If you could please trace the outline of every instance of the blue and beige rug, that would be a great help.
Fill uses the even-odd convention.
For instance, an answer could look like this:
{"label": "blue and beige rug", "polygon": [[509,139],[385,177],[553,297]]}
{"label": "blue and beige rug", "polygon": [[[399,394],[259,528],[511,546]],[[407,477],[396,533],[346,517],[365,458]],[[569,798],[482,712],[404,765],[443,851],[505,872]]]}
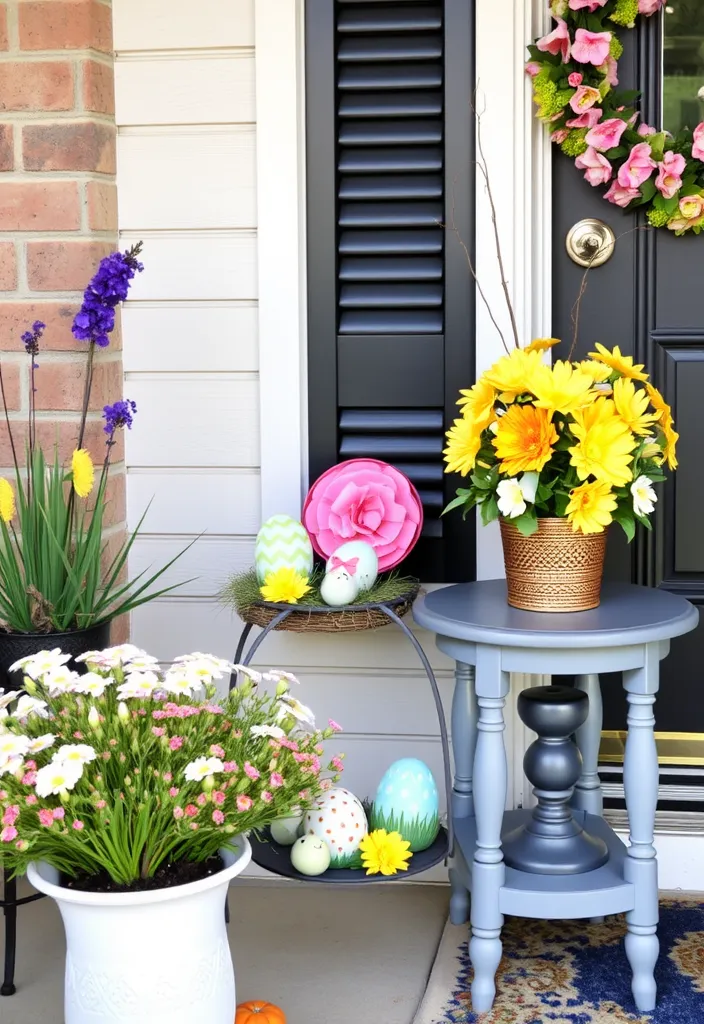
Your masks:
{"label": "blue and beige rug", "polygon": [[624,917],[609,917],[601,926],[584,922],[540,921],[507,917],[504,929],[504,952],[497,981],[498,997],[491,1012],[477,1016],[471,1009],[470,988],[472,973],[467,947],[468,927],[447,924],[422,1004],[413,1024],[704,1024],[704,902],[662,900],[659,928],[661,955],[656,974],[659,1004],[652,1014],[641,1014],[635,1008],[630,989],[630,971],[623,947]]}

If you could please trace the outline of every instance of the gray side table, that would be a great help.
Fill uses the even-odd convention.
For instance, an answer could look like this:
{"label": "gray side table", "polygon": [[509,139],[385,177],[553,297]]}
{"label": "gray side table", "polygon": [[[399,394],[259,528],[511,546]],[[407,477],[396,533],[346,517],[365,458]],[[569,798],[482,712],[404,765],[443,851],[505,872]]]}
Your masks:
{"label": "gray side table", "polygon": [[[437,647],[456,661],[456,681],[452,710],[452,732],[455,770],[451,811],[455,829],[455,852],[450,872],[452,890],[450,915],[453,923],[463,923],[471,915],[470,956],[474,970],[472,1001],[474,1012],[489,1011],[496,995],[495,976],[502,953],[501,932],[504,914],[547,919],[591,918],[625,912],[627,921],[626,952],[633,973],[632,990],[639,1011],[652,1011],[656,1001],[654,970],[659,953],[657,861],[653,840],[658,791],[658,770],[653,707],[659,681],[659,662],[669,653],[669,639],[690,632],[698,623],[698,611],[687,600],[664,591],[620,584],[604,585],[600,607],[587,612],[551,614],[520,611],[507,605],[505,580],[493,580],[448,587],[423,596],[414,606],[414,620],[437,634]],[[562,875],[533,874],[504,865],[501,837],[521,825],[532,812],[524,810],[504,812],[507,788],[507,762],[503,736],[505,699],[509,692],[511,673],[578,674],[577,685],[590,696],[590,714],[576,736],[584,765],[571,802],[588,832],[605,840],[610,857],[604,866],[582,874]],[[602,818],[603,804],[597,768],[602,719],[599,672],[622,671],[628,706],[628,730],[624,768],[624,785],[631,841],[627,848]]]}

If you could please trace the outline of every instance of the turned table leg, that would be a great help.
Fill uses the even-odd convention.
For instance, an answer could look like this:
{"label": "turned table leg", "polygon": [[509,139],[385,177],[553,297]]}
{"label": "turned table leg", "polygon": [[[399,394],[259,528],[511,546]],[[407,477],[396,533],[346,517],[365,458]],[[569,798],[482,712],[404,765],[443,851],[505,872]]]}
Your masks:
{"label": "turned table leg", "polygon": [[472,1005],[475,1012],[484,1012],[491,1009],[496,994],[495,977],[502,954],[501,931],[504,919],[500,911],[500,891],[506,878],[501,845],[501,831],[507,791],[507,763],[503,733],[505,728],[503,711],[509,687],[509,675],[501,670],[501,650],[493,647],[480,647],[477,653],[476,687],[478,708],[478,730],[474,769],[474,800],[477,834],[477,843],[473,861],[471,918],[472,934],[469,951],[474,973],[471,989]]}
{"label": "turned table leg", "polygon": [[576,731],[575,738],[583,760],[581,775],[575,787],[571,803],[574,808],[599,816],[603,815],[603,796],[598,770],[598,764],[603,718],[602,698],[598,674],[593,673],[577,676],[575,687],[588,695],[589,702],[589,712],[586,722]]}
{"label": "turned table leg", "polygon": [[657,934],[658,912],[658,887],[656,851],[654,845],[654,826],[658,795],[659,772],[654,730],[655,721],[653,710],[658,684],[658,664],[657,645],[646,647],[646,663],[644,668],[624,672],[624,686],[627,692],[628,710],[628,728],[624,765],[624,786],[630,833],[630,843],[624,869],[624,878],[635,886],[635,907],[626,916],[628,930],[625,942],[626,953],[633,972],[632,989],[637,1008],[642,1012],[653,1011],[656,1003],[656,985],[653,972],[660,952]]}
{"label": "turned table leg", "polygon": [[[455,773],[454,777],[451,812],[455,818],[466,818],[474,814],[472,773],[477,739],[477,704],[474,683],[475,670],[472,666],[457,661],[455,673],[455,687],[453,696],[451,722]],[[462,924],[468,920],[470,903],[468,890],[459,872],[452,867],[449,873],[451,888],[450,919],[453,924]]]}

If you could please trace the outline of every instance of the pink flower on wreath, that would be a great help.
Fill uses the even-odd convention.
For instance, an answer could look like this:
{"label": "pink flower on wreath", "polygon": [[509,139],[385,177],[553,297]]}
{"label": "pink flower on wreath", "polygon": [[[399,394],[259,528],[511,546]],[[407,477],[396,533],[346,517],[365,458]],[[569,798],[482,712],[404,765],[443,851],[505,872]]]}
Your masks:
{"label": "pink flower on wreath", "polygon": [[192,804],[188,804],[185,808],[185,812],[186,816],[191,818],[195,817],[199,813],[199,809],[196,805]]}
{"label": "pink flower on wreath", "polygon": [[657,188],[666,200],[673,197],[682,185],[682,175],[686,166],[686,158],[681,154],[676,154],[672,151],[666,151],[663,159],[658,165],[659,171],[655,183]]}
{"label": "pink flower on wreath", "polygon": [[686,220],[693,220],[697,219],[704,214],[704,197],[700,195],[696,194],[690,196],[682,197],[679,202],[679,211],[682,217]]}
{"label": "pink flower on wreath", "polygon": [[261,798],[265,803],[270,804],[273,800],[273,796],[271,792],[264,790],[261,794]]}
{"label": "pink flower on wreath", "polygon": [[52,812],[50,809],[43,808],[38,811],[38,816],[40,824],[45,827],[52,827],[54,820]]}
{"label": "pink flower on wreath", "polygon": [[178,750],[183,746],[184,738],[180,736],[175,736],[170,738],[168,745],[170,750],[174,751]]}
{"label": "pink flower on wreath", "polygon": [[614,181],[608,191],[604,194],[604,198],[620,207],[625,208],[635,199],[639,198],[641,194],[639,189],[634,187],[624,187],[617,182],[619,181]]}
{"label": "pink flower on wreath", "polygon": [[569,128],[563,128],[555,131],[551,134],[551,141],[555,143],[560,144],[569,136]]}
{"label": "pink flower on wreath", "polygon": [[218,825],[222,825],[225,821],[225,817],[224,813],[220,810],[215,809],[212,814],[212,819],[214,823]]}
{"label": "pink flower on wreath", "polygon": [[363,540],[374,548],[379,560],[379,570],[383,572],[393,568],[407,556],[420,536],[423,519],[422,505],[416,489],[405,475],[385,462],[373,459],[354,459],[336,465],[323,474],[312,486],[305,501],[302,518],[316,552],[327,559],[344,541]]}
{"label": "pink flower on wreath", "polygon": [[536,42],[538,50],[556,55],[561,55],[563,64],[568,62],[570,55],[570,47],[571,41],[568,27],[565,21],[561,18],[557,18],[557,27]]}
{"label": "pink flower on wreath", "polygon": [[618,173],[618,183],[623,188],[637,188],[651,177],[653,171],[657,165],[651,155],[651,148],[648,143],[644,142],[634,146],[625,162],[621,166]]}
{"label": "pink flower on wreath", "polygon": [[616,60],[612,55],[608,55],[603,65],[602,65],[597,69],[605,76],[607,83],[613,87],[619,85],[618,72],[617,74],[618,65]]}
{"label": "pink flower on wreath", "polygon": [[568,83],[572,88],[576,88],[582,84],[583,78],[582,73],[578,72],[572,72],[568,77]]}
{"label": "pink flower on wreath", "polygon": [[638,13],[647,16],[657,13],[664,4],[666,0],[638,0]]}
{"label": "pink flower on wreath", "polygon": [[577,117],[566,121],[566,126],[570,128],[590,128],[599,122],[603,112],[601,108],[593,107],[584,111]]}
{"label": "pink flower on wreath", "polygon": [[608,118],[591,128],[585,137],[585,141],[587,145],[601,152],[617,147],[620,143],[621,138],[627,127],[627,122],[617,118]]}
{"label": "pink flower on wreath", "polygon": [[575,38],[572,44],[572,59],[584,64],[589,63],[597,67],[605,62],[609,54],[609,49],[612,37],[611,32],[592,32],[583,28],[578,28],[575,33]]}
{"label": "pink flower on wreath", "polygon": [[72,823],[73,830],[80,831],[84,829],[84,822],[76,818]]}
{"label": "pink flower on wreath", "polygon": [[236,801],[237,811],[244,812],[250,809],[253,805],[253,800],[248,796],[244,794],[238,794]]}
{"label": "pink flower on wreath", "polygon": [[65,817],[65,811],[63,807],[59,807],[54,809],[52,813],[54,820],[63,820]]}
{"label": "pink flower on wreath", "polygon": [[20,809],[18,805],[9,805],[6,809],[1,820],[2,825],[14,825],[20,814]]}
{"label": "pink flower on wreath", "polygon": [[0,841],[5,843],[10,842],[16,839],[18,835],[18,832],[14,825],[7,825],[0,833]]}
{"label": "pink flower on wreath", "polygon": [[244,763],[243,769],[245,773],[250,779],[254,781],[260,778],[260,772],[253,766],[252,766],[248,761]]}
{"label": "pink flower on wreath", "polygon": [[638,135],[645,137],[652,135],[657,133],[657,129],[654,127],[642,122],[639,126],[637,130]]}
{"label": "pink flower on wreath", "polygon": [[695,127],[693,134],[692,157],[701,161],[704,162],[704,121]]}
{"label": "pink flower on wreath", "polygon": [[601,98],[599,90],[590,86],[580,85],[568,103],[575,113],[579,114],[593,107]]}
{"label": "pink flower on wreath", "polygon": [[592,13],[599,8],[604,6],[608,0],[569,0],[569,8],[573,10],[580,10],[586,8]]}
{"label": "pink flower on wreath", "polygon": [[284,785],[284,781],[283,777],[280,773],[276,772],[271,772],[269,783],[272,788],[279,788]]}
{"label": "pink flower on wreath", "polygon": [[226,795],[222,790],[214,790],[211,795],[211,799],[213,803],[217,806],[221,806],[225,803]]}
{"label": "pink flower on wreath", "polygon": [[525,69],[526,73],[533,79],[541,70],[540,64],[534,61],[531,61],[526,64]]}

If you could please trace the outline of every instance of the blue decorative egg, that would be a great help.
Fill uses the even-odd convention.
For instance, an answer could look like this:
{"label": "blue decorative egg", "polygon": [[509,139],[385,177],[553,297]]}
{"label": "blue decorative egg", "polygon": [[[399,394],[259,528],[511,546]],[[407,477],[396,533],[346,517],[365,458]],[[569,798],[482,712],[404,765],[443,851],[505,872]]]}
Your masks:
{"label": "blue decorative egg", "polygon": [[425,763],[416,758],[404,758],[393,763],[387,770],[379,783],[370,816],[370,825],[372,829],[384,828],[388,831],[397,831],[408,841],[412,852],[418,852],[431,846],[439,832],[439,807],[437,787],[431,771]]}
{"label": "blue decorative egg", "polygon": [[255,564],[258,581],[262,584],[268,574],[283,568],[291,568],[306,576],[310,576],[313,568],[313,548],[308,534],[302,523],[287,515],[279,514],[271,517],[264,522],[258,533],[255,545]]}
{"label": "blue decorative egg", "polygon": [[375,549],[365,541],[351,541],[345,543],[336,549],[328,560],[326,566],[326,572],[330,573],[342,568],[356,580],[360,593],[370,590],[374,585],[377,579],[379,562]]}

